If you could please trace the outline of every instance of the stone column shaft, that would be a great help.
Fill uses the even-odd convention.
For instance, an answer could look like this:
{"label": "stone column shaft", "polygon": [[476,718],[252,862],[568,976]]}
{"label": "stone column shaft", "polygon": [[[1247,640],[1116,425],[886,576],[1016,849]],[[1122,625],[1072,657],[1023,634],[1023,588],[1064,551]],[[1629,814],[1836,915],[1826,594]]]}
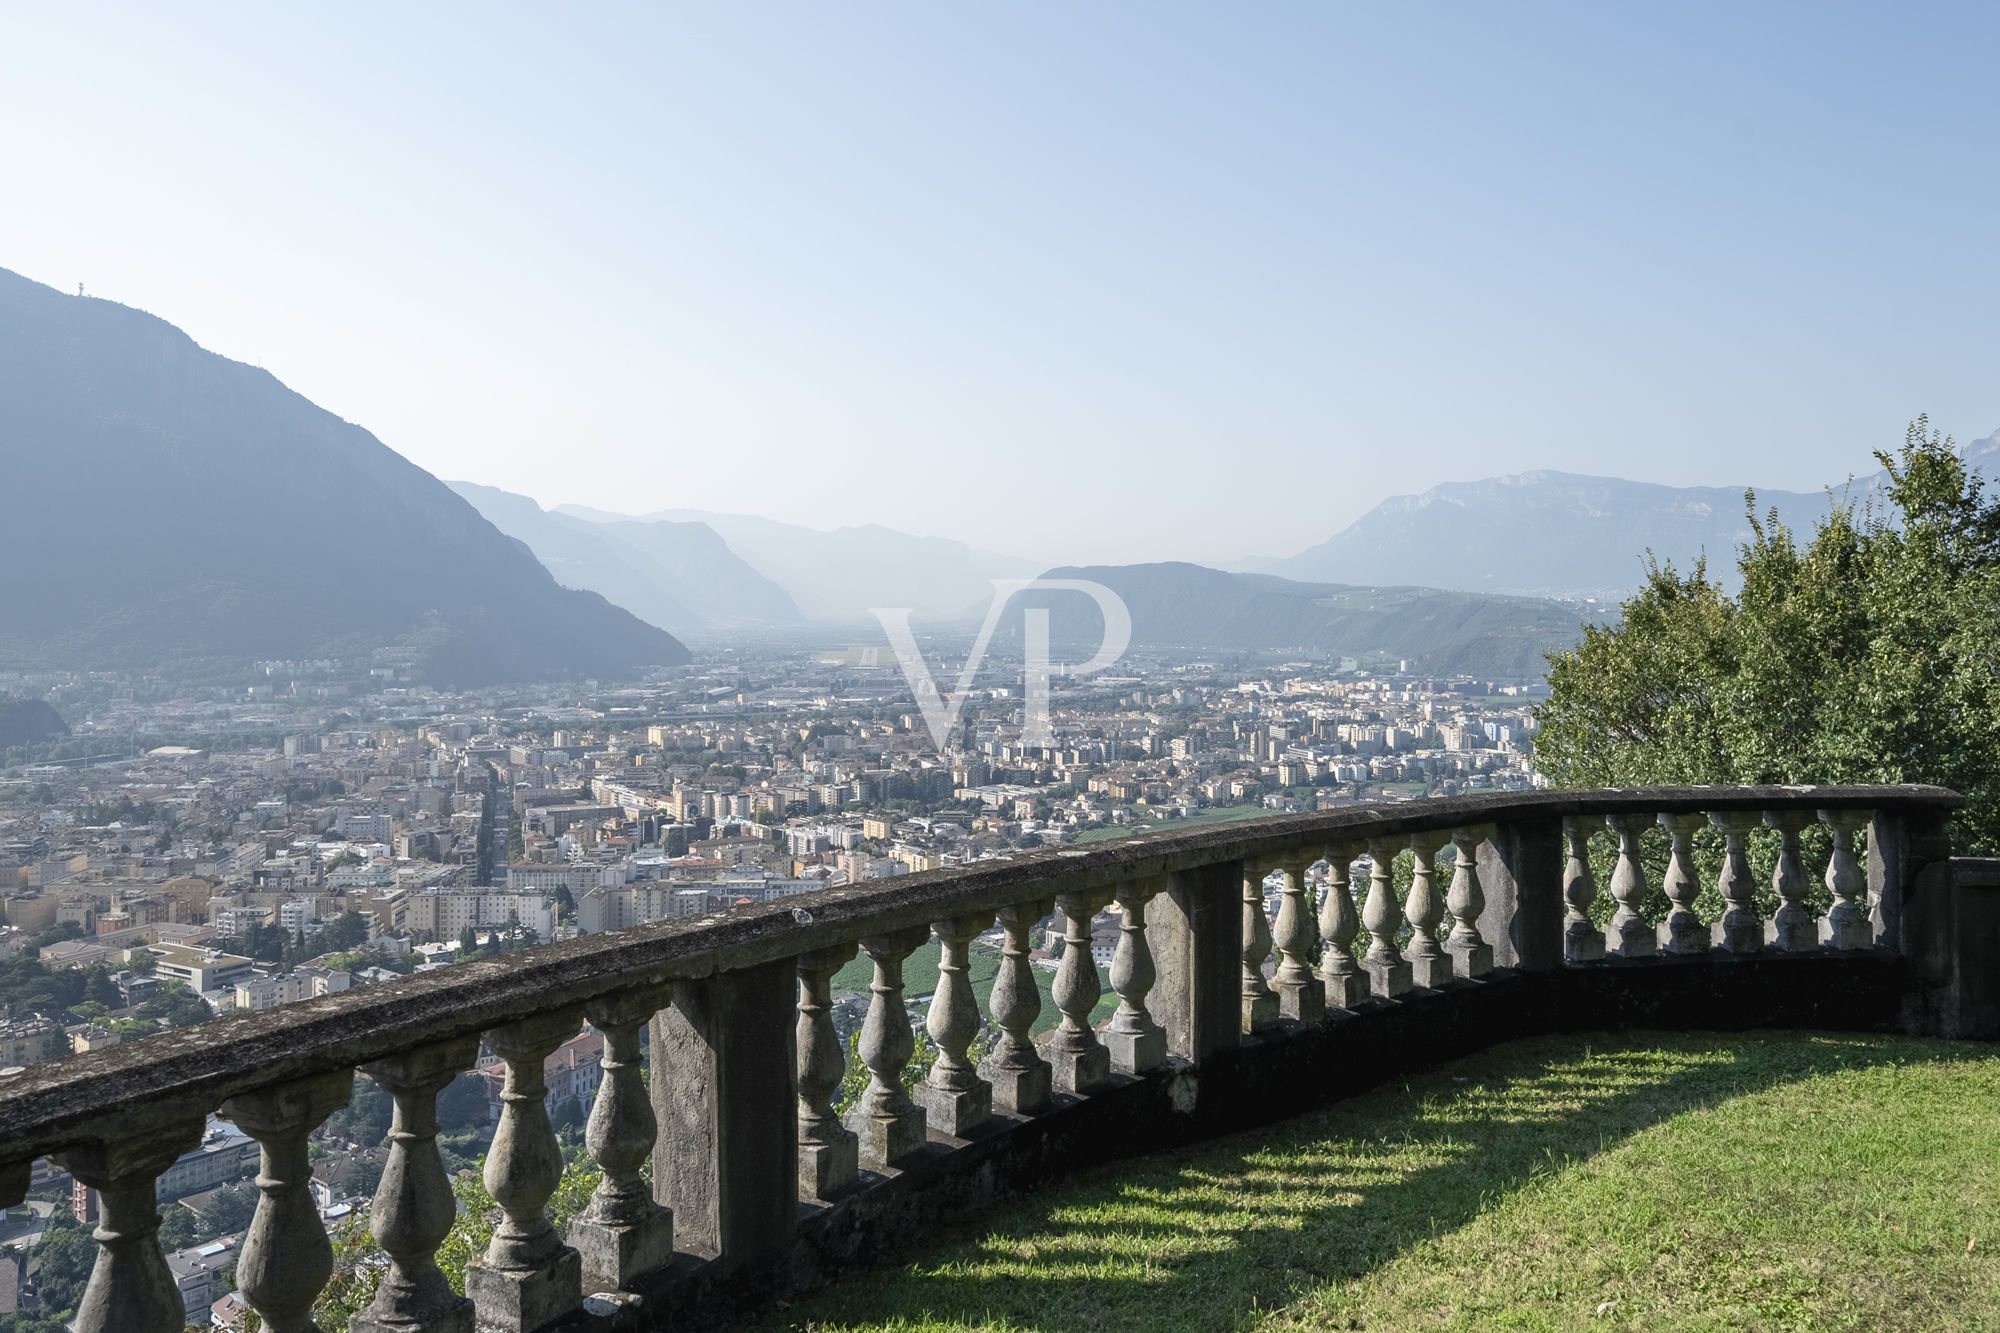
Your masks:
{"label": "stone column shaft", "polygon": [[655,1202],[642,1171],[657,1138],[657,1122],[642,1067],[640,1029],[671,1001],[672,984],[654,984],[602,998],[586,1005],[586,1017],[605,1039],[603,1077],[586,1126],[586,1143],[603,1176],[585,1211],[571,1222],[566,1239],[579,1253],[584,1291],[613,1293],[629,1290],[639,1276],[666,1266],[673,1258],[673,1224],[671,1211]]}
{"label": "stone column shaft", "polygon": [[217,1111],[260,1143],[259,1200],[235,1267],[237,1288],[273,1333],[319,1333],[312,1317],[312,1306],[333,1271],[332,1248],[309,1188],[308,1136],[335,1110],[350,1103],[353,1071],[341,1070],[230,1098]]}

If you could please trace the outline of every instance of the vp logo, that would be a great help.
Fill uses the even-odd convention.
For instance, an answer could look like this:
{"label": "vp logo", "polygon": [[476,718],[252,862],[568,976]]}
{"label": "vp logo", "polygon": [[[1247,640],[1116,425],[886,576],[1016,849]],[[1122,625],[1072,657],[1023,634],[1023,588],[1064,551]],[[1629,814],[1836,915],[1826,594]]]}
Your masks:
{"label": "vp logo", "polygon": [[[941,696],[909,625],[912,608],[870,608],[883,627],[937,748],[943,751],[1005,609],[1015,595],[1028,590],[1073,591],[1091,596],[1105,621],[1103,636],[1095,653],[1084,663],[1060,668],[1065,675],[1078,676],[1104,670],[1116,662],[1130,643],[1131,621],[1127,606],[1113,590],[1094,581],[1074,579],[994,579],[994,596],[976,640],[948,698]],[[1029,607],[1024,610],[1025,702],[1021,743],[1032,746],[1050,746],[1054,739],[1050,721],[1050,618],[1046,607]]]}

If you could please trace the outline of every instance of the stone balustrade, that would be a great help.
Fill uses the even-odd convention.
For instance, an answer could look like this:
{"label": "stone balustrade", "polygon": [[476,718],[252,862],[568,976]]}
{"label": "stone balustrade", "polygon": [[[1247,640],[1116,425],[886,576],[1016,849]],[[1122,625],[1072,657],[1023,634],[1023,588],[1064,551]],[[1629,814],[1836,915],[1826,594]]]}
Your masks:
{"label": "stone balustrade", "polygon": [[[32,1159],[50,1155],[102,1195],[99,1257],[76,1319],[76,1333],[177,1333],[182,1306],[158,1246],[153,1182],[219,1113],[260,1142],[259,1202],[237,1266],[240,1294],[277,1333],[308,1333],[332,1259],[308,1189],[308,1139],[364,1075],[393,1097],[390,1153],[368,1217],[388,1268],[352,1333],[508,1333],[637,1317],[702,1324],[739,1302],[803,1283],[955,1211],[1076,1165],[1286,1113],[1475,1043],[1569,1024],[1802,1022],[1969,1035],[2000,1034],[2000,968],[1984,945],[2000,935],[2000,865],[1951,860],[1945,829],[1959,797],[1932,787],[1674,789],[1506,794],[1262,819],[1055,851],[813,894],[719,916],[658,922],[204,1025],[34,1067],[0,1082],[0,1205],[21,1199]],[[484,1169],[498,1224],[455,1291],[435,1261],[456,1209],[436,1147],[436,1097],[485,1043],[505,1063],[503,1109]],[[563,1235],[547,1213],[563,1164],[544,1106],[543,1060],[586,1021],[606,1037],[605,1075],[585,1135],[603,1182]],[[832,1022],[831,976],[860,955],[873,973],[857,1053],[868,1082],[841,1118],[835,1106],[848,1062]],[[940,981],[921,1015],[905,996],[905,960],[935,938]],[[997,926],[996,972],[982,1013],[970,953]],[[1061,941],[1048,1027],[1032,955]],[[1093,923],[1108,910],[1117,929],[1108,969],[1093,956]],[[906,1079],[920,1026],[938,1052],[924,1079]]]}

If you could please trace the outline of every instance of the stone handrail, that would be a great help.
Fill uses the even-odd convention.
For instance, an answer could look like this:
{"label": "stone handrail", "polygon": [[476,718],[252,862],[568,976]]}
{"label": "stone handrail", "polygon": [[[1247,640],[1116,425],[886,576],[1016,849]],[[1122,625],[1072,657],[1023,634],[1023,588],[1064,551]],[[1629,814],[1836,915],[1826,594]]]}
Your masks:
{"label": "stone handrail", "polygon": [[[307,1140],[365,1072],[394,1097],[391,1154],[369,1216],[391,1267],[354,1333],[489,1328],[524,1332],[579,1317],[586,1292],[628,1311],[637,1295],[775,1264],[799,1243],[801,1202],[833,1214],[971,1143],[1268,1042],[1386,1013],[1444,992],[1478,1004],[1478,987],[1525,975],[1813,955],[1874,959],[1906,976],[1912,1025],[1952,1033],[1985,1022],[1986,982],[1956,942],[1966,931],[1948,882],[1947,818],[1963,801],[1943,788],[1674,788],[1494,794],[1240,821],[838,888],[718,915],[652,923],[189,1028],[38,1066],[0,1083],[0,1204],[19,1201],[32,1159],[51,1155],[101,1196],[100,1257],[76,1320],[77,1333],[176,1333],[184,1318],[159,1248],[153,1183],[220,1113],[262,1144],[261,1200],[237,1265],[240,1293],[278,1333],[305,1333],[332,1256],[308,1189]],[[503,1219],[457,1293],[433,1262],[455,1207],[433,1140],[436,1094],[473,1063],[482,1042],[506,1063],[502,1109],[485,1176]],[[604,1077],[586,1132],[604,1181],[588,1209],[558,1236],[545,1211],[563,1166],[544,1106],[543,1061],[587,1020],[606,1037]],[[827,982],[860,952],[874,971],[858,1053],[870,1083],[843,1121],[832,1110],[847,1060],[832,1028]],[[901,981],[904,959],[935,935],[944,965],[924,1026],[941,1054],[912,1096],[900,1082],[914,1046]],[[1028,932],[1058,907],[1067,946],[1053,987],[1060,1025],[1033,1041],[1041,999],[1027,960]],[[968,1053],[982,1021],[965,969],[970,940],[998,922],[1005,940],[988,1010],[995,1045],[976,1067]],[[1103,990],[1089,944],[1092,917],[1115,902],[1123,925],[1108,976],[1120,1007],[1101,1032],[1088,1021]],[[1707,827],[1723,837],[1720,920],[1698,920],[1692,836]],[[1778,913],[1762,921],[1744,849],[1752,828],[1776,830]],[[1648,883],[1638,839],[1659,826],[1670,842],[1665,882]],[[1802,865],[1798,835],[1816,823],[1832,832],[1833,858],[1825,868]],[[1599,886],[1585,844],[1600,832],[1620,843],[1616,871]],[[1806,877],[1822,871],[1835,901],[1824,921],[1805,907]],[[1391,863],[1407,852],[1414,863],[1407,894],[1396,893]],[[1265,912],[1264,882],[1283,874],[1276,921]],[[651,1035],[651,1088],[639,1069],[640,1029]],[[1644,915],[1655,886],[1671,904],[1663,921]],[[1367,854],[1367,884],[1349,885],[1348,867]],[[1448,884],[1439,857],[1455,849]]]}

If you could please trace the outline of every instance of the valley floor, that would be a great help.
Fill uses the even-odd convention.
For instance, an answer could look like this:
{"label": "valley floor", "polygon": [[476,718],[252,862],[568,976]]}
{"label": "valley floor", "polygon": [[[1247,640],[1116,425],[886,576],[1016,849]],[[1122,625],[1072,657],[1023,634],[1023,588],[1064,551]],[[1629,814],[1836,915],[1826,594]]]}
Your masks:
{"label": "valley floor", "polygon": [[1262,1131],[1092,1171],[980,1216],[892,1266],[862,1273],[772,1314],[766,1327],[844,1333],[851,1330],[1589,1329],[2000,1330],[2000,1049],[1978,1044],[1815,1033],[1700,1034],[1618,1033],[1515,1042]]}

